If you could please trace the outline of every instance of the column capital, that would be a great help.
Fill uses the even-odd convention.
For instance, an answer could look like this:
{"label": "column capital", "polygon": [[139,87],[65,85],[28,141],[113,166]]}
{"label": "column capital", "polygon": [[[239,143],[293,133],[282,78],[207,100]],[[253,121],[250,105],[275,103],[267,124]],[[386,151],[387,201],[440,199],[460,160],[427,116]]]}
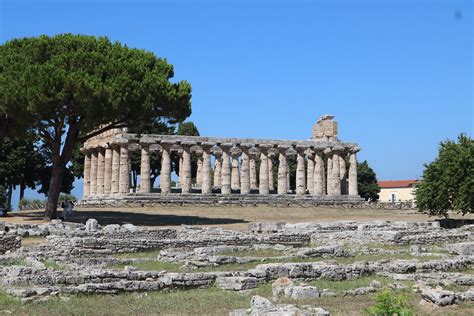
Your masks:
{"label": "column capital", "polygon": [[218,146],[224,151],[225,149],[225,151],[229,151],[233,146],[234,148],[234,144],[232,143],[222,143]]}
{"label": "column capital", "polygon": [[241,143],[239,147],[243,150],[247,150],[248,151],[255,146],[253,143]]}
{"label": "column capital", "polygon": [[324,149],[323,152],[325,155],[328,155],[332,153],[332,148],[328,147]]}
{"label": "column capital", "polygon": [[349,152],[354,154],[360,151],[362,149],[358,146],[354,146],[356,147],[351,147],[349,148]]}
{"label": "column capital", "polygon": [[255,147],[259,149],[260,153],[266,154],[267,152],[268,154],[269,149],[273,147],[272,145],[266,144],[256,144]]}

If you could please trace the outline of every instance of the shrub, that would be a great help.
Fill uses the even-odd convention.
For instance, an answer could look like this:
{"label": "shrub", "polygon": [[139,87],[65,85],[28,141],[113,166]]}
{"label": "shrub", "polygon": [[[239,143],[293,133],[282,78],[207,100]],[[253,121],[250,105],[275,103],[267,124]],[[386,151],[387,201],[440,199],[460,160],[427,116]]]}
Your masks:
{"label": "shrub", "polygon": [[390,316],[394,315],[401,316],[410,316],[414,315],[413,307],[406,303],[407,299],[404,295],[400,294],[398,295],[392,291],[388,290],[385,290],[375,296],[375,304],[365,310],[367,315],[384,316]]}
{"label": "shrub", "polygon": [[73,194],[69,194],[61,193],[59,197],[59,202],[63,202],[67,200],[72,201],[77,201],[77,199]]}

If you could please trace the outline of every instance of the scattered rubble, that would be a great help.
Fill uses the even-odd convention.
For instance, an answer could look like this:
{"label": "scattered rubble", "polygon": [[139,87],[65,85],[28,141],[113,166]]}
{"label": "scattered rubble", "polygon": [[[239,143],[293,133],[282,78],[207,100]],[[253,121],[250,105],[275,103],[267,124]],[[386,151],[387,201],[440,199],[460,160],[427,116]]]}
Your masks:
{"label": "scattered rubble", "polygon": [[[377,221],[362,223],[348,221],[325,223],[251,223],[248,231],[235,231],[218,228],[200,228],[185,226],[176,229],[138,227],[130,224],[101,226],[95,219],[89,219],[85,225],[54,220],[49,224],[4,224],[0,226],[0,284],[7,289],[7,293],[25,300],[42,300],[52,296],[64,296],[82,293],[109,293],[197,288],[212,286],[228,291],[251,291],[265,283],[271,283],[273,303],[265,298],[254,296],[250,310],[233,310],[232,315],[262,315],[266,313],[292,315],[306,314],[317,315],[330,315],[327,311],[319,307],[275,304],[283,299],[308,301],[330,296],[366,295],[387,287],[397,290],[406,288],[405,281],[417,282],[416,289],[427,303],[444,306],[474,299],[474,281],[474,275],[461,272],[472,267],[474,262],[473,225],[446,229],[441,227],[438,222],[400,222]],[[390,278],[393,282],[386,284],[374,279],[366,286],[340,291],[316,287],[307,283],[317,280],[343,281],[374,276]],[[133,265],[145,262],[175,264],[181,269],[170,271],[142,271]],[[21,248],[21,236],[46,236],[44,243]],[[158,249],[149,257],[121,257],[116,255]],[[234,271],[219,268],[231,264],[250,264],[251,268]],[[462,293],[437,288],[453,284],[467,288]],[[364,258],[364,255],[375,255],[380,259],[355,261],[353,257]],[[404,260],[391,258],[394,255],[403,255]],[[204,267],[213,269],[202,273]],[[28,283],[28,290],[21,287]],[[115,264],[126,268],[117,269]]]}

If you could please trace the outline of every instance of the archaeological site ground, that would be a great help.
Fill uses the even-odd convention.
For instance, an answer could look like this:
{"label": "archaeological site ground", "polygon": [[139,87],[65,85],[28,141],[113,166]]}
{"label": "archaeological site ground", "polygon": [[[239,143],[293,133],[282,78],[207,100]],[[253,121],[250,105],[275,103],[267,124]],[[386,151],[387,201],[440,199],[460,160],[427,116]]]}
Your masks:
{"label": "archaeological site ground", "polygon": [[375,296],[388,289],[393,293],[406,296],[416,315],[468,315],[474,312],[473,221],[470,217],[450,220],[436,220],[413,210],[385,210],[361,208],[241,207],[232,206],[210,207],[169,207],[106,208],[80,208],[72,222],[54,221],[50,223],[42,222],[40,213],[29,211],[0,223],[0,277],[2,290],[0,294],[0,313],[20,315],[89,315],[174,314],[251,315],[364,315],[367,307],[373,305]]}

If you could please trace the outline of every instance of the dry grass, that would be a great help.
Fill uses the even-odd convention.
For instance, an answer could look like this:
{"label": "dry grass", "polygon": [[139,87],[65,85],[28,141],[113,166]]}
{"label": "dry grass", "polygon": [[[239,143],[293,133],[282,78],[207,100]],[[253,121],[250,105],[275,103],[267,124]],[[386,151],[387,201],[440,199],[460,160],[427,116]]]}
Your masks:
{"label": "dry grass", "polygon": [[42,244],[46,242],[46,238],[45,237],[37,236],[32,236],[28,237],[22,237],[21,239],[21,243],[22,247],[34,246],[37,245]]}
{"label": "dry grass", "polygon": [[[170,206],[166,207],[145,207],[123,208],[88,208],[84,209],[78,208],[74,221],[84,223],[90,218],[96,218],[100,224],[123,224],[128,223],[146,226],[178,226],[182,225],[215,226],[241,230],[247,228],[249,222],[286,222],[290,223],[305,222],[319,222],[345,220],[356,221],[391,220],[416,221],[434,220],[434,218],[413,210],[384,210],[362,209],[342,209],[319,207],[308,207],[304,208],[292,207],[274,207],[262,206],[254,207],[220,206],[207,207],[203,206]],[[20,223],[45,223],[42,219],[43,213],[38,211],[36,212],[20,212],[8,218],[1,219],[9,222]],[[451,217],[469,220],[474,219],[474,215],[459,216],[454,215]]]}
{"label": "dry grass", "polygon": [[[55,299],[42,303],[33,303],[21,304],[18,300],[0,292],[0,313],[19,315],[46,315],[50,316],[63,315],[168,315],[227,315],[229,311],[233,309],[250,307],[250,298],[254,295],[260,295],[271,299],[271,284],[265,284],[254,290],[244,293],[239,293],[231,291],[225,291],[212,287],[204,289],[183,290],[162,292],[138,293],[125,293],[117,295],[81,295],[72,297],[68,300]],[[361,296],[331,297],[325,297],[303,301],[284,300],[285,303],[308,304],[324,307],[330,311],[332,315],[363,315],[363,310],[372,304],[374,295],[365,295]],[[409,298],[409,303],[415,307],[415,314],[435,316],[448,315],[473,315],[474,308],[472,304],[462,304],[430,310],[425,309],[418,305],[421,298],[419,294],[404,291]],[[353,288],[346,283],[343,288]],[[342,287],[339,285],[334,285],[329,288]]]}

